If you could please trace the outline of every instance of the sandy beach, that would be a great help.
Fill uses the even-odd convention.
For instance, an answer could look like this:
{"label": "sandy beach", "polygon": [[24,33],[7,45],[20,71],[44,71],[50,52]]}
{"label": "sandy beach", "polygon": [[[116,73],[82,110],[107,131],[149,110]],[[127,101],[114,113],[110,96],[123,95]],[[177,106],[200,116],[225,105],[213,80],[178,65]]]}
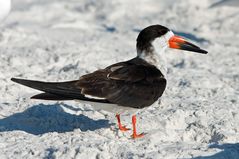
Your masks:
{"label": "sandy beach", "polygon": [[[209,8],[216,0],[203,0],[199,1],[187,0],[174,1],[170,0],[96,0],[23,0],[19,1],[13,0],[12,11],[6,20],[1,23],[0,34],[0,159],[39,158],[49,159],[56,158],[64,159],[69,158],[109,159],[118,158],[136,159],[140,158],[155,159],[190,159],[239,159],[239,32],[239,12],[238,7],[224,6]],[[91,106],[72,101],[58,102],[50,101],[30,100],[31,96],[40,92],[11,82],[11,77],[48,81],[65,81],[77,79],[82,75],[118,62],[130,59],[136,56],[136,38],[140,30],[152,24],[158,24],[165,25],[179,35],[184,37],[208,51],[208,55],[194,54],[189,52],[174,50],[167,50],[164,55],[167,60],[167,88],[162,98],[161,104],[148,108],[138,114],[138,131],[147,133],[144,138],[134,140],[130,138],[130,132],[123,133],[117,130],[115,115],[104,111],[95,111]],[[131,117],[125,114],[122,118],[124,124],[131,126]]]}

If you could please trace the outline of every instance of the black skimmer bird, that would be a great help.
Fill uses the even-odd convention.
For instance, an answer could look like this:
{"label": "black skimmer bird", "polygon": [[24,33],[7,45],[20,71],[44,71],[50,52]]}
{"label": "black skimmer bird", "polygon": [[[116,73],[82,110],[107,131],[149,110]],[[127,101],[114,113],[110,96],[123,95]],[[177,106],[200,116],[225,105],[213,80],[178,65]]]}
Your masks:
{"label": "black skimmer bird", "polygon": [[[63,82],[45,82],[21,79],[13,78],[11,80],[17,83],[39,90],[45,92],[31,97],[32,99],[55,100],[78,100],[84,103],[90,103],[95,109],[104,109],[116,113],[119,129],[123,131],[130,130],[122,125],[120,119],[120,114],[129,110],[139,110],[148,107],[157,102],[157,101],[162,95],[166,87],[166,80],[165,76],[162,72],[163,68],[161,64],[160,57],[161,53],[167,48],[180,49],[205,54],[208,52],[187,41],[183,38],[175,35],[172,31],[165,27],[160,25],[152,25],[142,30],[139,34],[137,40],[137,57],[127,61],[117,63],[91,73],[81,76],[79,80]],[[136,117],[135,113],[132,117],[133,133],[131,138],[138,138],[143,136],[144,134],[138,134],[136,130]]]}

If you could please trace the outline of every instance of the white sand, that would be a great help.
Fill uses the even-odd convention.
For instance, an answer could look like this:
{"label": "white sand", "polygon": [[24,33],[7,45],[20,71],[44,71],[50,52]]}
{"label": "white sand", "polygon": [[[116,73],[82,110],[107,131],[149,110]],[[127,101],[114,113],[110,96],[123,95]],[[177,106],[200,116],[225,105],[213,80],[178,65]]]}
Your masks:
{"label": "white sand", "polygon": [[4,19],[5,21],[5,19],[8,15],[11,9],[11,0],[3,0],[5,1],[1,0],[0,3],[0,24]]}
{"label": "white sand", "polygon": [[[170,158],[224,159],[239,158],[239,27],[239,15],[238,8],[221,7],[217,8],[208,8],[215,1],[203,0],[198,1],[190,0],[165,1],[153,0],[96,0],[20,0],[14,0],[12,12],[8,18],[1,26],[0,59],[0,158],[36,158],[80,158],[98,158],[102,159],[115,158]],[[208,56],[175,50],[168,50],[165,54],[168,61],[168,85],[160,106],[151,107],[138,115],[138,129],[148,133],[144,138],[137,140],[130,139],[130,131],[124,134],[116,130],[114,114],[94,111],[90,106],[86,106],[73,102],[60,103],[43,101],[33,101],[28,98],[38,92],[10,81],[10,77],[15,77],[51,81],[60,81],[78,79],[81,75],[120,61],[130,59],[136,55],[135,46],[135,40],[139,30],[149,25],[158,23],[167,26],[180,34],[185,35],[203,48],[209,51]],[[122,120],[126,125],[131,126],[130,116],[124,116]]]}

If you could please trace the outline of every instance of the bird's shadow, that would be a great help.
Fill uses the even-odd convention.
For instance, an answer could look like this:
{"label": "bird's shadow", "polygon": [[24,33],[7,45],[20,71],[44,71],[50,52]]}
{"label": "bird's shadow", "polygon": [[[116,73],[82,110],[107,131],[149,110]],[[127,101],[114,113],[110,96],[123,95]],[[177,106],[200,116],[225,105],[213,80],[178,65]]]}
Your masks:
{"label": "bird's shadow", "polygon": [[40,105],[31,106],[33,107],[29,108],[23,112],[14,114],[10,116],[3,119],[0,119],[0,132],[13,131],[17,130],[24,131],[31,134],[38,135],[39,135],[50,132],[55,132],[62,133],[72,131],[79,128],[82,131],[93,131],[98,129],[110,127],[109,120],[104,119],[94,120],[86,116],[81,114],[79,115],[70,114],[65,112],[62,107],[58,104],[50,105],[38,104]]}
{"label": "bird's shadow", "polygon": [[216,144],[210,146],[209,148],[215,148],[223,150],[213,155],[207,156],[201,156],[193,158],[194,159],[234,159],[239,158],[239,143],[234,143],[236,144],[224,144],[220,145]]}

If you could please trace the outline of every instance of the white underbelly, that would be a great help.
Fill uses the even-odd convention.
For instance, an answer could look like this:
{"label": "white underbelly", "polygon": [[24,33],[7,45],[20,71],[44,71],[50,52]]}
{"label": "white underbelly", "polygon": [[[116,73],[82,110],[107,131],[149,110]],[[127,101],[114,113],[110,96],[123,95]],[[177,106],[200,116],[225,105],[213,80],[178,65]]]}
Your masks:
{"label": "white underbelly", "polygon": [[[88,104],[92,106],[94,110],[98,111],[103,110],[108,112],[122,114],[122,113],[127,114],[137,114],[139,112],[144,110],[148,108],[149,107],[145,107],[141,109],[135,108],[130,107],[120,106],[116,104],[103,103],[93,102],[78,100],[75,101],[82,103],[83,104]],[[158,101],[157,101],[153,104],[151,105],[158,104]]]}
{"label": "white underbelly", "polygon": [[94,110],[98,111],[103,110],[108,112],[121,114],[124,113],[136,113],[141,109],[131,108],[133,107],[128,107],[120,106],[116,104],[102,103],[93,102],[85,101],[77,100],[77,102],[79,102],[83,104],[88,104],[92,106]]}

